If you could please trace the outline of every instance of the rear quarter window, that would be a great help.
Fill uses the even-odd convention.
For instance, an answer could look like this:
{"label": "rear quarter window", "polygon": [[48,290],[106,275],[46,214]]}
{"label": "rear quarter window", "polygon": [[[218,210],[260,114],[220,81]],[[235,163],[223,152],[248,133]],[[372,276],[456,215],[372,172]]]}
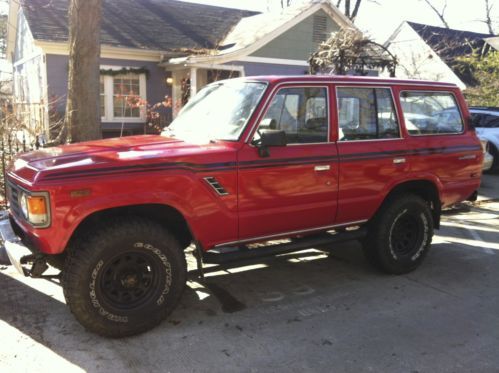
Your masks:
{"label": "rear quarter window", "polygon": [[414,136],[421,135],[455,134],[462,133],[464,129],[464,123],[454,95],[449,92],[433,92],[411,91],[403,91],[400,96],[400,101],[405,121],[406,128],[409,134]]}

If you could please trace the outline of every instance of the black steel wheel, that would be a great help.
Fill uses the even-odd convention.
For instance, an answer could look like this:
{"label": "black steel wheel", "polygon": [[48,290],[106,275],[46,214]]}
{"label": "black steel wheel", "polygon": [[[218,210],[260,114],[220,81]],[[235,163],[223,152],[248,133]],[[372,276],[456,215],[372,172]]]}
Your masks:
{"label": "black steel wheel", "polygon": [[148,330],[160,323],[177,305],[186,283],[186,265],[185,256],[180,245],[173,235],[155,223],[142,218],[129,217],[117,219],[104,228],[97,229],[91,238],[76,240],[70,248],[64,265],[62,282],[66,301],[75,317],[87,330],[108,337],[123,337],[138,334]]}
{"label": "black steel wheel", "polygon": [[425,225],[423,219],[408,210],[404,210],[396,219],[392,227],[390,234],[390,246],[393,252],[392,254],[395,258],[412,255],[422,246],[422,242],[424,238]]}
{"label": "black steel wheel", "polygon": [[433,234],[433,220],[429,204],[418,196],[410,194],[402,194],[388,200],[369,224],[369,232],[363,243],[364,252],[367,258],[373,265],[386,272],[394,274],[400,274],[407,273],[417,268],[428,253]]}
{"label": "black steel wheel", "polygon": [[118,309],[133,309],[149,302],[154,295],[154,289],[160,285],[160,274],[161,268],[150,254],[138,251],[130,251],[119,254],[110,260],[102,270],[98,279],[99,291],[102,296],[103,300],[111,306]]}

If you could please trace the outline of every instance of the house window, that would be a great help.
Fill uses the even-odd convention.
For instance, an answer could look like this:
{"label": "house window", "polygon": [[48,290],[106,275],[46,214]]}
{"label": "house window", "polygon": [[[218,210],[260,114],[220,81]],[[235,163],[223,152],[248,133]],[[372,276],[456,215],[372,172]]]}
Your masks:
{"label": "house window", "polygon": [[140,85],[140,80],[138,75],[134,74],[129,74],[127,75],[114,77],[113,84],[113,116],[116,118],[140,118],[140,109],[137,105],[137,98],[141,98]]}
{"label": "house window", "polygon": [[139,102],[147,99],[146,94],[146,79],[145,74],[136,74],[130,73],[121,75],[101,75],[100,80],[100,98],[101,116],[103,122],[141,122],[145,121],[145,111]]}

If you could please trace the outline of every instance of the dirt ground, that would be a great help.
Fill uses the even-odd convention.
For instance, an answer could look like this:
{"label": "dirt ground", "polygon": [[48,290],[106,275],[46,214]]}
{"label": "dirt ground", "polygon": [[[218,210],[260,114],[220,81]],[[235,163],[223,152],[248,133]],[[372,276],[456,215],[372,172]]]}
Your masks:
{"label": "dirt ground", "polygon": [[499,174],[484,177],[480,201],[472,207],[465,205],[446,212],[427,259],[417,271],[403,276],[387,276],[372,269],[363,258],[358,243],[354,242],[335,247],[328,253],[312,249],[223,270],[210,269],[205,286],[198,282],[193,271],[181,304],[168,320],[152,331],[136,337],[119,340],[104,339],[86,332],[74,319],[65,305],[61,288],[56,282],[23,278],[11,267],[0,267],[0,372],[26,371],[33,372],[45,371],[136,372],[153,371],[176,372],[332,372],[497,372],[499,365]]}

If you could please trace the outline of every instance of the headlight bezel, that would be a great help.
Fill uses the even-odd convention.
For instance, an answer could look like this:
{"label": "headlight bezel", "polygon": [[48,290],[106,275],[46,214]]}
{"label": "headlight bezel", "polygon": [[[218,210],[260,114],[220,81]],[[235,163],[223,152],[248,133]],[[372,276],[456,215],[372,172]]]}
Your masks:
{"label": "headlight bezel", "polygon": [[[30,225],[35,228],[48,228],[51,224],[50,196],[48,192],[40,191],[30,191],[23,188],[19,186],[15,186],[18,188],[18,202],[21,212],[22,216],[26,222]],[[30,212],[28,198],[42,198],[44,202],[45,208],[45,214],[34,214]],[[31,217],[35,215],[41,215],[46,217],[42,223],[35,220]]]}

